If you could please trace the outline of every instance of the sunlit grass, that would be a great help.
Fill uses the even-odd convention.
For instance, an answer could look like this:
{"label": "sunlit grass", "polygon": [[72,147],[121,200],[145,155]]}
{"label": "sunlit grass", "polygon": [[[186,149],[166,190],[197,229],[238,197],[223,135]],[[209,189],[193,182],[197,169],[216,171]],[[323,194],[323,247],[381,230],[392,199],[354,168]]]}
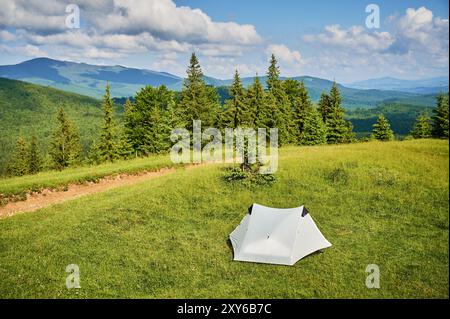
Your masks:
{"label": "sunlit grass", "polygon": [[[448,298],[449,154],[448,141],[424,140],[380,143],[375,142],[336,146],[292,147],[281,149],[276,182],[271,186],[249,188],[238,184],[226,184],[221,177],[223,165],[210,165],[192,170],[179,170],[172,174],[137,184],[81,198],[34,212],[21,214],[0,220],[0,296],[34,298],[134,297],[151,298],[284,298]],[[306,257],[291,267],[239,262],[232,261],[232,250],[227,241],[229,233],[237,226],[249,207],[254,202],[273,207],[293,207],[305,204],[318,226],[333,246],[320,253]],[[81,273],[81,290],[65,288],[65,267],[72,263],[79,265]],[[381,289],[368,289],[365,285],[367,264],[378,264],[381,274]]]}

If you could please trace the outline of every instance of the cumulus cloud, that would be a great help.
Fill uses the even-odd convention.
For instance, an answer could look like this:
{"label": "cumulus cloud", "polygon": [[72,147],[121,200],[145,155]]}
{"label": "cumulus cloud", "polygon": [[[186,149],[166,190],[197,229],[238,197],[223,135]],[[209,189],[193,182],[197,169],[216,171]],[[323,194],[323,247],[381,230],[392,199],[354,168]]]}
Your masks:
{"label": "cumulus cloud", "polygon": [[187,41],[193,43],[230,43],[246,45],[258,43],[261,39],[253,25],[243,25],[232,22],[215,22],[207,15],[199,9],[192,9],[188,7],[179,7],[171,0],[136,0],[132,1],[124,0],[115,0],[112,11],[103,16],[92,16],[92,21],[98,30],[115,33],[120,32],[125,32],[129,34],[139,34],[147,31],[163,39],[174,39],[180,41]]}
{"label": "cumulus cloud", "polygon": [[410,8],[402,15],[389,16],[387,20],[386,31],[374,31],[358,26],[352,26],[348,28],[343,28],[338,25],[330,25],[325,27],[323,31],[317,34],[309,34],[302,37],[305,42],[317,47],[320,51],[320,55],[315,56],[304,59],[304,65],[309,71],[311,65],[316,65],[320,69],[324,69],[317,72],[329,72],[345,74],[351,74],[354,69],[366,69],[363,78],[390,75],[395,75],[409,77],[428,76],[448,67],[449,61],[449,20],[435,17],[431,11],[423,6],[417,9]]}
{"label": "cumulus cloud", "polygon": [[299,51],[291,51],[287,46],[280,44],[272,44],[267,47],[266,52],[269,55],[273,54],[279,59],[284,62],[289,63],[301,63],[301,55]]}
{"label": "cumulus cloud", "polygon": [[394,28],[394,32],[397,40],[392,49],[400,53],[404,53],[412,50],[419,51],[424,51],[432,54],[448,56],[449,44],[449,19],[442,19],[438,17],[434,18],[432,12],[423,6],[416,10],[412,8],[407,9],[406,14],[399,19]]}
{"label": "cumulus cloud", "polygon": [[369,32],[364,28],[360,26],[353,26],[347,29],[342,29],[340,25],[329,25],[331,26],[326,26],[324,32],[316,35],[306,35],[302,38],[307,42],[312,42],[340,48],[352,51],[366,52],[371,51],[382,51],[388,49],[394,42],[396,38],[388,32]]}
{"label": "cumulus cloud", "polygon": [[[22,33],[24,39],[34,46],[66,47],[73,55],[73,51],[84,50],[93,58],[98,57],[118,56],[149,51],[154,52],[186,52],[194,50],[202,51],[208,56],[236,56],[241,54],[245,48],[259,44],[262,40],[253,25],[214,21],[201,10],[178,6],[171,0],[108,0],[92,1],[84,0],[76,1],[80,8],[81,29],[67,29],[65,22],[67,16],[66,9],[67,2],[62,0],[50,0],[45,2],[34,0],[0,0],[0,28],[15,28],[16,32]],[[15,36],[5,32],[0,33],[1,38]]]}

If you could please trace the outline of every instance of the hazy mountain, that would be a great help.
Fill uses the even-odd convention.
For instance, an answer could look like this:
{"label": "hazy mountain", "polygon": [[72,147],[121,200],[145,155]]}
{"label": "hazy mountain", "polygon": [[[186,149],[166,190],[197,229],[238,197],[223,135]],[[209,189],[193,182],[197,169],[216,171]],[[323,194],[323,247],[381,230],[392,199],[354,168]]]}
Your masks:
{"label": "hazy mountain", "polygon": [[444,92],[447,92],[449,88],[449,81],[448,77],[437,77],[425,79],[413,80],[405,80],[396,78],[388,77],[384,77],[382,78],[370,79],[347,84],[345,85],[352,88],[361,89],[368,89],[391,90],[414,93],[425,94]]}
{"label": "hazy mountain", "polygon": [[[46,58],[37,58],[14,65],[0,66],[0,77],[19,80],[52,87],[97,98],[101,97],[104,93],[106,82],[109,81],[111,86],[111,96],[116,97],[134,96],[139,89],[146,85],[158,86],[163,84],[174,90],[181,90],[183,83],[183,79],[170,73],[117,66],[105,66],[54,60]],[[387,91],[376,89],[362,90],[339,85],[343,98],[343,105],[348,108],[370,108],[387,99],[414,99],[419,104],[433,104],[430,98],[415,93],[394,91]],[[313,100],[317,101],[322,91],[328,91],[332,85],[332,81],[308,76],[300,76],[293,79],[303,80]],[[205,76],[206,83],[217,87],[224,87],[231,85],[232,79],[223,80]],[[253,77],[246,77],[241,80],[246,87],[253,82]],[[265,79],[264,75],[260,80],[265,84]],[[220,92],[226,92],[225,88],[221,88]]]}
{"label": "hazy mountain", "polygon": [[170,86],[178,82],[182,81],[182,79],[174,75],[168,73],[137,69],[120,66],[103,66],[54,60],[46,58],[37,58],[14,65],[0,66],[0,77],[10,78],[53,87],[72,92],[86,95],[94,97],[101,97],[104,93],[106,82],[110,81],[112,96],[128,96],[132,95],[143,86],[148,85],[163,85]]}

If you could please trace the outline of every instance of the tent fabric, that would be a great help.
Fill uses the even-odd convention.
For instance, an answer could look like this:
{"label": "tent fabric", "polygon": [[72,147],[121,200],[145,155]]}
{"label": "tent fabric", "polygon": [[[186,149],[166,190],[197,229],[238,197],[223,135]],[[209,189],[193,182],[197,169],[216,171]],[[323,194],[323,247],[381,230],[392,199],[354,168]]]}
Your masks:
{"label": "tent fabric", "polygon": [[234,260],[241,261],[264,263],[287,265],[294,265],[297,261],[314,252],[331,246],[331,243],[325,238],[316,225],[308,211],[304,206],[286,209],[279,209],[253,204],[249,213],[243,218],[241,222],[230,235],[230,240],[232,244],[234,252]]}

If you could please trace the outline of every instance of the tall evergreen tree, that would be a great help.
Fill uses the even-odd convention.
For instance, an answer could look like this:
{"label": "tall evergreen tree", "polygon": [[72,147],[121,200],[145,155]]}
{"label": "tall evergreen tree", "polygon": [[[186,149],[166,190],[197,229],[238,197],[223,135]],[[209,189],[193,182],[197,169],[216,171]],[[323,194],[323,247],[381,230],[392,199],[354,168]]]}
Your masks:
{"label": "tall evergreen tree", "polygon": [[271,91],[271,90],[279,88],[281,86],[281,82],[279,78],[280,74],[280,72],[275,55],[273,54],[272,54],[270,59],[269,66],[267,74],[267,78],[266,82],[268,90]]}
{"label": "tall evergreen tree", "polygon": [[336,82],[333,82],[332,87],[328,96],[329,104],[324,94],[322,97],[322,105],[319,104],[320,111],[325,119],[325,123],[327,127],[327,142],[333,144],[350,142],[352,139],[352,126],[349,122],[344,119],[345,110],[341,105],[342,99]]}
{"label": "tall evergreen tree", "polygon": [[135,154],[140,155],[145,155],[167,151],[170,147],[170,132],[174,125],[174,108],[175,100],[174,93],[167,89],[164,85],[159,87],[146,86],[139,91],[136,96],[135,103],[126,102],[124,121],[126,139],[133,149]]}
{"label": "tall evergreen tree", "polygon": [[114,117],[114,113],[113,102],[110,95],[110,87],[109,83],[107,83],[102,105],[103,115],[103,121],[99,140],[97,144],[97,152],[100,162],[107,161],[111,162],[115,160],[119,157],[118,152],[118,134],[116,124]]}
{"label": "tall evergreen tree", "polygon": [[394,137],[393,132],[390,127],[390,125],[388,121],[384,116],[383,114],[380,114],[377,121],[373,126],[372,136],[376,139],[382,141],[388,141],[393,140]]}
{"label": "tall evergreen tree", "polygon": [[343,116],[345,111],[344,110],[341,106],[342,98],[338,87],[336,82],[334,80],[332,87],[331,87],[329,96],[330,100],[330,108],[335,112],[340,112],[340,116],[341,114]]}
{"label": "tall evergreen tree", "polygon": [[50,153],[54,167],[60,170],[73,164],[76,164],[80,159],[80,149],[81,149],[79,136],[75,127],[67,117],[62,106],[58,112],[57,118],[58,126],[55,132],[54,132],[50,147]]}
{"label": "tall evergreen tree", "polygon": [[274,97],[276,101],[276,106],[272,115],[274,122],[273,127],[278,128],[279,134],[279,145],[286,144],[295,141],[295,126],[293,118],[292,110],[290,106],[289,98],[284,90],[283,83],[280,79],[280,71],[275,57],[272,53],[268,70],[266,84],[267,82],[268,93]]}
{"label": "tall evergreen tree", "polygon": [[318,108],[320,113],[321,113],[323,121],[326,122],[329,116],[330,116],[331,104],[330,98],[327,93],[323,92],[322,91],[318,104]]}
{"label": "tall evergreen tree", "polygon": [[449,138],[449,97],[448,93],[446,94],[442,94],[438,95],[437,100],[437,106],[434,112],[433,120],[432,133],[434,137],[445,138]]}
{"label": "tall evergreen tree", "polygon": [[19,137],[16,143],[16,146],[11,160],[10,169],[13,175],[17,176],[21,176],[25,175],[29,173],[28,156],[28,149],[26,141],[23,137]]}
{"label": "tall evergreen tree", "polygon": [[294,130],[295,140],[296,143],[300,143],[301,137],[303,134],[305,121],[307,116],[311,115],[313,106],[307,90],[304,85],[303,81],[299,82],[294,80],[288,80],[284,83],[289,85],[288,91],[291,102],[291,107],[293,111],[293,123],[295,126]]}
{"label": "tall evergreen tree", "polygon": [[235,128],[240,127],[253,127],[253,118],[251,117],[251,113],[247,104],[246,92],[242,85],[238,71],[236,70],[234,77],[234,79],[229,91],[231,98],[225,102],[225,106],[226,110],[223,116],[225,117],[222,123],[229,127]]}
{"label": "tall evergreen tree", "polygon": [[252,84],[248,87],[246,95],[246,105],[247,105],[250,117],[253,119],[252,123],[252,127],[256,129],[259,127],[263,127],[262,125],[266,119],[262,118],[261,110],[265,101],[265,94],[264,89],[262,85],[258,76],[257,75],[254,79]]}
{"label": "tall evergreen tree", "polygon": [[42,161],[40,152],[37,143],[37,139],[35,135],[33,135],[28,149],[28,169],[29,173],[34,174],[39,172],[42,168]]}
{"label": "tall evergreen tree", "polygon": [[427,138],[431,137],[431,133],[430,118],[425,114],[420,114],[417,118],[411,133],[412,136],[417,139],[423,138]]}
{"label": "tall evergreen tree", "polygon": [[314,107],[310,107],[306,109],[306,111],[303,120],[302,130],[301,131],[299,140],[299,144],[304,145],[314,145],[325,144],[327,141],[327,129],[325,124],[322,119],[322,116],[318,109]]}
{"label": "tall evergreen tree", "polygon": [[195,54],[193,53],[190,60],[190,64],[187,70],[187,77],[184,82],[183,88],[181,94],[181,98],[178,104],[178,114],[183,121],[186,128],[192,131],[193,120],[202,120],[202,127],[212,126],[217,118],[218,106],[217,102],[212,99],[211,90],[208,89],[204,81],[202,71],[198,60]]}

